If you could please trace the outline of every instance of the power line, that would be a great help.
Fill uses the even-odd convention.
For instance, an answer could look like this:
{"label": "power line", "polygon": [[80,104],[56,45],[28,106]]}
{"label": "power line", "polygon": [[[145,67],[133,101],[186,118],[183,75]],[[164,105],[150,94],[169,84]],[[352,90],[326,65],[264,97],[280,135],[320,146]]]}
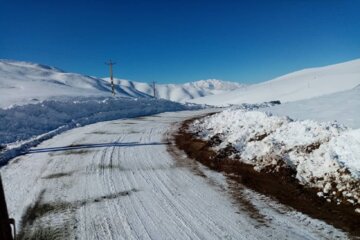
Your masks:
{"label": "power line", "polygon": [[155,86],[156,82],[154,80],[152,83],[153,93],[153,97],[156,98],[156,84]]}
{"label": "power line", "polygon": [[113,65],[117,64],[114,62],[113,63],[111,59],[110,58],[109,62],[104,63],[107,65],[109,65],[110,69],[110,76],[112,91],[112,95],[115,96],[115,91],[113,77]]}

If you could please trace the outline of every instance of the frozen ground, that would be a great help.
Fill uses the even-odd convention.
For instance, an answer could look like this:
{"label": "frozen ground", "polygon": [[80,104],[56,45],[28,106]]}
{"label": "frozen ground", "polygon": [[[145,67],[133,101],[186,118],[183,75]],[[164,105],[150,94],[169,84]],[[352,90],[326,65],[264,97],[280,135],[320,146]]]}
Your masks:
{"label": "frozen ground", "polygon": [[195,121],[192,126],[191,131],[195,133],[201,138],[208,141],[220,140],[214,148],[218,151],[230,147],[235,148],[237,152],[230,157],[254,165],[255,170],[261,171],[265,169],[279,170],[279,166],[288,166],[296,171],[296,177],[302,184],[319,189],[318,195],[325,198],[329,201],[335,201],[339,204],[344,203],[353,205],[356,212],[360,211],[360,129],[353,130],[333,122],[317,122],[309,120],[299,121],[294,121],[286,117],[271,116],[271,114],[258,111],[249,111],[233,108],[211,116]]}
{"label": "frozen ground", "polygon": [[[265,197],[246,189],[241,190],[242,199],[249,203],[244,205],[234,201],[228,192],[226,179],[220,174],[210,171],[189,159],[184,154],[173,150],[170,135],[180,121],[206,112],[188,112],[166,113],[148,117],[102,122],[70,130],[42,143],[27,154],[16,158],[0,169],[5,187],[10,215],[16,219],[20,235],[40,239],[126,239],[307,239],[345,239],[346,235],[337,229],[280,205]],[[260,217],[254,218],[248,209],[249,204],[258,212]]]}

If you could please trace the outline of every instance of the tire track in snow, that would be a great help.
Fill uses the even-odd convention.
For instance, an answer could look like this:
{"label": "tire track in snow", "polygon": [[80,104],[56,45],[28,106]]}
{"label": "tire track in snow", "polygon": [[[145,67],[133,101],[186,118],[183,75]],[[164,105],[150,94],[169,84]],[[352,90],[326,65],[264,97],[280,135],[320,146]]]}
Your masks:
{"label": "tire track in snow", "polygon": [[[41,144],[37,148],[68,146],[72,143],[94,145],[104,144],[104,147],[94,147],[79,154],[55,154],[49,158],[48,153],[36,153],[25,156],[23,160],[15,164],[11,164],[0,170],[7,181],[7,190],[14,186],[20,186],[19,192],[10,192],[10,213],[16,217],[21,216],[27,205],[20,202],[24,194],[34,195],[42,189],[46,189],[46,201],[50,202],[59,199],[75,206],[73,212],[50,215],[58,220],[71,218],[75,219],[73,233],[76,239],[245,239],[284,239],[320,239],[333,238],[334,234],[323,233],[328,229],[343,237],[342,233],[325,224],[325,231],[319,233],[312,226],[304,227],[296,217],[275,213],[271,216],[277,219],[277,225],[269,223],[271,227],[258,227],[257,222],[252,220],[246,211],[239,211],[228,194],[211,184],[204,173],[195,174],[187,164],[179,164],[167,150],[168,136],[172,130],[173,124],[200,113],[184,112],[182,113],[166,113],[153,117],[103,122],[71,130]],[[60,172],[73,173],[56,179],[47,179],[42,177],[51,176]],[[22,171],[27,179],[20,178]],[[123,145],[111,143],[129,143]],[[12,179],[12,174],[18,177]]]}

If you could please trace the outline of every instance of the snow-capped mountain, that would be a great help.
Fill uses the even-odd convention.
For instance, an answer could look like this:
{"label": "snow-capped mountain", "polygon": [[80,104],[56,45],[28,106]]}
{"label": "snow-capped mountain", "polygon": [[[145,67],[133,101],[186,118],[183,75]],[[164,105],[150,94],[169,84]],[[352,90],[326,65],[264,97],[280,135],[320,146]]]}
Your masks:
{"label": "snow-capped mountain", "polygon": [[247,86],[233,91],[217,95],[194,99],[191,102],[222,106],[231,104],[250,103],[255,103],[267,101],[278,100],[282,102],[287,102],[307,99],[333,93],[351,89],[360,84],[360,59],[323,67],[307,69],[291,73],[266,82]]}
{"label": "snow-capped mountain", "polygon": [[[202,97],[210,95],[214,95],[245,87],[245,85],[239,83],[233,82],[224,81],[215,79],[210,79],[206,80],[203,80],[181,84],[155,84],[156,92],[156,97],[179,102],[185,102],[191,99]],[[116,85],[123,86],[135,89],[146,94],[153,96],[154,93],[152,84],[148,83],[138,82],[120,79],[115,79],[114,81]],[[110,80],[107,78],[103,78],[107,81]]]}
{"label": "snow-capped mountain", "polygon": [[182,84],[186,87],[193,87],[203,89],[216,90],[223,91],[234,90],[246,86],[244,85],[239,83],[233,82],[225,81],[214,79],[210,79],[206,80],[201,80],[193,82]]}
{"label": "snow-capped mountain", "polygon": [[[20,105],[30,103],[35,103],[54,98],[71,97],[107,97],[111,96],[111,86],[108,79],[104,79],[73,73],[69,73],[54,67],[33,63],[8,60],[0,60],[0,108],[8,107],[15,104]],[[216,94],[235,89],[242,88],[242,84],[211,79],[183,84],[156,84],[156,97],[169,100],[185,102],[190,99],[210,95]],[[144,97],[148,98],[153,96],[153,89],[151,84],[131,81],[119,79],[115,79],[115,86],[116,96],[125,97]]]}
{"label": "snow-capped mountain", "polygon": [[[101,79],[74,73],[68,73],[53,67],[33,63],[7,60],[0,60],[0,107],[6,107],[15,104],[35,103],[44,100],[56,97],[69,97],[110,96],[111,87],[109,83]],[[124,87],[117,87],[116,90],[118,96],[129,97],[143,97],[147,95],[137,91],[135,89]]]}

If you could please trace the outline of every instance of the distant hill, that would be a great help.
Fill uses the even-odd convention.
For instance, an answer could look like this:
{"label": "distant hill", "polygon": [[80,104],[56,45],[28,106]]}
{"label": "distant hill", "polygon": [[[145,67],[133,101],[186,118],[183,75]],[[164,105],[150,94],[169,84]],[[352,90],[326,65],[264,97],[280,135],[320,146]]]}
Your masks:
{"label": "distant hill", "polygon": [[[245,85],[238,83],[218,80],[216,79],[210,79],[206,80],[203,80],[181,84],[156,84],[156,97],[174,101],[181,102],[185,102],[191,99],[202,97],[210,95],[214,95],[226,92],[237,89],[243,88]],[[145,83],[126,80],[120,79],[115,79],[116,86],[118,85],[130,88],[135,89],[146,94],[153,96],[153,88],[151,83]],[[110,80],[107,78],[103,78],[107,81]]]}
{"label": "distant hill", "polygon": [[[99,78],[92,77],[75,73],[69,73],[57,68],[34,63],[8,60],[0,60],[0,108],[5,108],[15,104],[20,105],[40,102],[47,99],[75,97],[98,97],[111,96],[111,87],[109,81]],[[182,84],[160,84],[156,86],[157,92],[157,97],[175,101],[180,101],[184,102],[190,99],[197,97],[211,95],[238,88],[243,86],[241,84],[221,81],[217,80],[203,80],[197,82]],[[115,79],[115,86],[116,96],[121,97],[150,98],[153,94],[151,85],[147,83],[134,82],[126,80],[119,80]]]}
{"label": "distant hill", "polygon": [[191,102],[198,103],[204,103],[212,105],[218,105],[222,106],[231,104],[250,103],[255,103],[274,100],[279,100],[282,102],[289,102],[311,98],[325,95],[351,89],[360,84],[360,59],[328,66],[308,69],[298,71],[279,77],[275,79],[257,84],[250,85],[233,91],[213,96],[193,99]]}
{"label": "distant hill", "polygon": [[[111,87],[109,83],[101,79],[74,73],[68,73],[53,67],[33,63],[7,60],[0,60],[0,107],[7,107],[14,104],[18,104],[35,103],[46,99],[58,97],[74,97],[105,96],[110,96]],[[133,89],[124,88],[117,88],[117,95],[125,97],[150,97],[144,94]]]}

